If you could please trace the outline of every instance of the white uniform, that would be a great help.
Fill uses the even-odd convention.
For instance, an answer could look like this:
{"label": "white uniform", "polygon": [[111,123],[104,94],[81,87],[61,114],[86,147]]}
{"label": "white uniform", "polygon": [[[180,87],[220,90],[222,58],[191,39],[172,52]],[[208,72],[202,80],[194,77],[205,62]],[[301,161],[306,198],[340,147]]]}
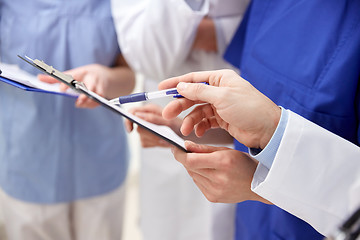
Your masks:
{"label": "white uniform", "polygon": [[270,171],[260,165],[255,173],[252,185],[255,192],[278,206],[311,224],[316,230],[325,235],[332,233],[360,204],[360,148],[344,139],[326,130],[294,113],[289,111],[289,120],[275,158]]}
{"label": "white uniform", "polygon": [[[198,11],[192,10],[184,0],[124,0],[119,3],[113,0],[112,10],[121,50],[132,69],[145,75],[145,91],[157,90],[157,84],[165,78],[199,70],[212,70],[231,67],[223,61],[222,55],[226,45],[230,40],[240,21],[247,5],[247,1],[228,0],[226,4],[222,1],[205,1]],[[140,184],[140,199],[141,227],[144,239],[164,240],[173,239],[233,239],[234,213],[235,206],[230,204],[215,204],[208,202],[190,178],[185,170],[173,157],[169,149],[158,148],[142,149]],[[199,51],[190,51],[200,22],[207,15],[215,19],[217,28],[217,35],[220,36],[218,47],[220,51],[218,54]],[[165,105],[166,101],[155,102],[161,105]]]}

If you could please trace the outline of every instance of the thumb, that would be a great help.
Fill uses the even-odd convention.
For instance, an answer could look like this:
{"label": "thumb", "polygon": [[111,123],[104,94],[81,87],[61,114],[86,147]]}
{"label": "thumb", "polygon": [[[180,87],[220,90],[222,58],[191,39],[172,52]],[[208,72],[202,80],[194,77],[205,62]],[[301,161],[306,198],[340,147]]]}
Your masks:
{"label": "thumb", "polygon": [[84,67],[78,67],[80,68],[76,68],[69,70],[65,71],[64,73],[73,77],[75,80],[80,81],[82,82],[84,78],[88,72],[86,68]]}
{"label": "thumb", "polygon": [[199,101],[206,102],[212,104],[216,101],[219,95],[220,88],[199,83],[190,83],[180,82],[177,86],[177,90],[179,94],[180,94],[186,98],[193,101]]}
{"label": "thumb", "polygon": [[195,153],[211,153],[213,152],[228,149],[224,147],[218,147],[206,145],[198,144],[195,143],[190,141],[185,141],[185,146],[188,151]]}
{"label": "thumb", "polygon": [[52,77],[48,75],[43,74],[39,74],[38,76],[37,74],[37,78],[41,81],[47,83],[51,83],[51,84],[55,83],[59,83],[59,81]]}

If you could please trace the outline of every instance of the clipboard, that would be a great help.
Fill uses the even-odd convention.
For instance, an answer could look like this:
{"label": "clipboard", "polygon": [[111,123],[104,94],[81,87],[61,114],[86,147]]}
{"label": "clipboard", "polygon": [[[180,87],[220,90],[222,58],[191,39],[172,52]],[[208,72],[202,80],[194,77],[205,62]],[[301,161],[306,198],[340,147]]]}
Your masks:
{"label": "clipboard", "polygon": [[0,63],[0,82],[2,82],[23,90],[25,91],[36,92],[60,95],[69,97],[76,98],[79,94],[73,91],[69,92],[62,92],[56,87],[52,84],[42,83],[41,85],[37,84],[40,80],[34,80],[36,78],[20,69],[19,66]]}
{"label": "clipboard", "polygon": [[185,141],[167,126],[162,126],[150,123],[134,115],[127,112],[123,109],[115,104],[111,104],[108,100],[89,90],[86,87],[82,82],[77,81],[70,75],[65,74],[48,65],[42,61],[36,59],[34,60],[28,57],[24,58],[24,57],[18,55],[18,57],[34,67],[47,74],[53,77],[61,82],[65,84],[75,91],[81,94],[84,94],[98,103],[109,110],[126,118],[149,131],[173,145],[178,148],[185,152],[188,152],[185,147]]}

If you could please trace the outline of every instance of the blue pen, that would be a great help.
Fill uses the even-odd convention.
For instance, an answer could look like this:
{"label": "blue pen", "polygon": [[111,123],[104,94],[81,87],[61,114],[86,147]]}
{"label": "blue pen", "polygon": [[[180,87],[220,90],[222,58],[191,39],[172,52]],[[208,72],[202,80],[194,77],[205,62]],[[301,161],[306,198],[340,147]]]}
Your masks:
{"label": "blue pen", "polygon": [[[124,96],[121,96],[117,98],[113,99],[109,101],[110,103],[119,105],[121,104],[133,102],[137,102],[167,97],[179,98],[183,98],[183,96],[179,94],[176,88],[172,88],[170,89],[163,90],[159,91],[149,92],[136,93]],[[208,85],[208,83],[207,82],[203,82],[203,83]]]}

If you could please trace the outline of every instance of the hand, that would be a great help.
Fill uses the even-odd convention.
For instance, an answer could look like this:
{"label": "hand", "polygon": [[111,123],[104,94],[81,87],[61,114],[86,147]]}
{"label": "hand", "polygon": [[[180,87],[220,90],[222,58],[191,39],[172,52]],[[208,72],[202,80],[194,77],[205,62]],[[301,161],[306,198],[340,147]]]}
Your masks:
{"label": "hand", "polygon": [[[211,128],[216,128],[220,127],[226,130],[235,138],[242,143],[251,148],[264,148],[271,138],[276,128],[281,116],[281,109],[274,103],[235,72],[231,70],[221,70],[217,71],[199,72],[188,74],[163,81],[159,85],[159,89],[164,89],[176,87],[179,93],[185,97],[185,98],[170,102],[163,110],[163,117],[166,119],[172,119],[185,110],[197,103],[207,103],[196,107],[190,114],[184,118],[181,129],[182,135],[187,135],[193,130],[199,136]],[[210,86],[203,84],[191,84],[189,83],[208,82]]]}
{"label": "hand", "polygon": [[[65,72],[65,73],[73,76],[73,78],[80,82],[84,82],[87,88],[92,91],[108,99],[114,98],[125,94],[129,94],[134,87],[135,78],[134,75],[130,69],[126,67],[116,67],[112,68],[97,64],[92,64],[70,70]],[[76,106],[80,108],[93,108],[99,105],[98,103],[89,98],[85,95],[81,94],[76,101]],[[46,75],[38,75],[39,80],[49,83],[58,83],[58,81],[50,76]],[[60,84],[60,91],[66,91],[69,87],[64,84]]]}
{"label": "hand", "polygon": [[205,17],[200,23],[198,27],[197,31],[193,44],[192,48],[198,50],[202,50],[208,52],[217,52],[217,46],[216,31],[214,22],[211,18]]}
{"label": "hand", "polygon": [[172,148],[175,158],[181,163],[182,163],[196,184],[208,200],[212,202],[235,203],[247,200],[255,200],[270,203],[251,191],[251,183],[257,164],[249,155],[235,150],[223,147],[213,147],[204,145],[200,145],[187,141],[186,146],[187,149],[193,153],[186,153],[176,148]]}
{"label": "hand", "polygon": [[[152,104],[147,104],[140,107],[136,107],[129,110],[129,112],[142,119],[149,122],[159,125],[164,125],[172,128],[176,133],[180,127],[181,123],[181,119],[165,120],[162,116],[162,107]],[[140,137],[142,147],[146,148],[153,147],[170,147],[171,145],[166,141],[155,135],[149,131],[143,128],[139,127],[138,126],[137,131]],[[125,126],[128,132],[131,132],[133,129],[133,123],[127,119],[125,121]]]}

